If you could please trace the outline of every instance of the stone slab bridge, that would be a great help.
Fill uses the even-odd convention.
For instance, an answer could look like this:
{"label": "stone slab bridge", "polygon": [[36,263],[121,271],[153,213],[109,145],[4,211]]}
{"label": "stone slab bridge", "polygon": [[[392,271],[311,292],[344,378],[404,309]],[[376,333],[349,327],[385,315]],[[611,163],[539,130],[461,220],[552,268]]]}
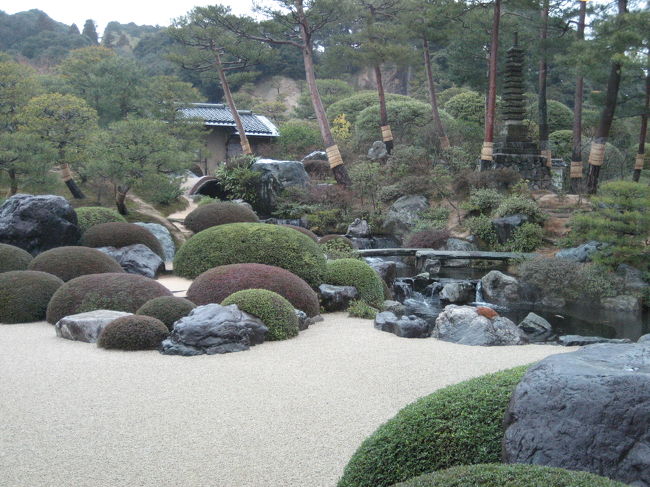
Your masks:
{"label": "stone slab bridge", "polygon": [[448,251],[418,248],[386,248],[384,249],[368,249],[358,250],[359,255],[363,257],[389,257],[393,256],[414,257],[418,259],[453,260],[457,259],[470,260],[497,260],[502,261],[530,259],[539,255],[532,253],[504,252],[462,251]]}

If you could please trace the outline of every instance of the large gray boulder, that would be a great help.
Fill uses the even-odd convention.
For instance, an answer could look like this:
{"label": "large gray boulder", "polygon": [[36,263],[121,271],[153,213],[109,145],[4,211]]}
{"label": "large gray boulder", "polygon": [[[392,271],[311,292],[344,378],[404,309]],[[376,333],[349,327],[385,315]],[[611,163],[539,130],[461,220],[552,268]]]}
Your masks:
{"label": "large gray boulder", "polygon": [[284,161],[269,159],[259,159],[251,165],[251,170],[260,172],[264,174],[271,174],[279,182],[283,189],[292,186],[297,186],[304,187],[308,185],[310,181],[310,177],[305,171],[303,163],[298,161]]}
{"label": "large gray boulder", "polygon": [[469,281],[460,281],[458,282],[452,282],[445,284],[439,294],[440,300],[448,303],[457,304],[463,304],[475,301],[476,288],[475,284]]}
{"label": "large gray boulder", "polygon": [[17,194],[7,199],[0,207],[0,243],[8,244],[19,247],[35,256],[45,251],[56,247],[77,245],[80,236],[80,232],[77,223],[77,214],[65,198],[52,195],[39,195]]}
{"label": "large gray boulder", "polygon": [[565,346],[582,346],[591,345],[599,343],[610,343],[617,344],[632,343],[631,339],[610,339],[602,337],[596,336],[568,335],[563,335],[558,338],[559,344]]}
{"label": "large gray boulder", "polygon": [[179,355],[190,356],[204,354],[220,354],[248,350],[251,346],[265,342],[268,329],[261,320],[240,310],[236,305],[222,306],[218,304],[210,304],[194,308],[190,314],[176,322],[170,336],[161,343],[161,353],[169,355]]}
{"label": "large gray boulder", "polygon": [[556,253],[555,257],[557,258],[569,260],[577,262],[587,262],[591,261],[591,255],[601,249],[602,249],[605,244],[601,242],[591,241],[576,247],[564,249]]}
{"label": "large gray boulder", "polygon": [[442,340],[466,345],[487,346],[520,345],[528,343],[528,339],[523,331],[507,318],[498,316],[490,319],[478,313],[477,309],[471,306],[448,305],[436,318],[432,336]]}
{"label": "large gray boulder", "polygon": [[523,331],[529,334],[534,335],[538,335],[547,334],[552,332],[552,326],[547,320],[540,316],[530,311],[529,313],[518,325]]}
{"label": "large gray boulder", "polygon": [[402,240],[404,236],[413,229],[419,217],[420,212],[426,210],[429,206],[427,198],[421,195],[408,195],[401,197],[392,204],[387,213],[382,229],[383,233],[390,234]]}
{"label": "large gray boulder", "polygon": [[359,238],[363,238],[370,237],[371,233],[370,227],[368,223],[365,219],[356,218],[348,227],[346,234],[347,237]]}
{"label": "large gray boulder", "polygon": [[358,297],[358,292],[356,288],[352,286],[338,286],[327,284],[321,284],[319,287],[320,302],[325,311],[332,312],[346,310],[348,307],[350,302]]}
{"label": "large gray boulder", "polygon": [[499,243],[503,244],[512,238],[514,231],[529,220],[528,216],[523,214],[516,214],[498,218],[492,219],[492,225],[496,233],[497,237]]}
{"label": "large gray boulder", "polygon": [[504,420],[503,461],[507,463],[525,463],[592,472],[639,487],[650,487],[650,343],[637,344],[599,344],[586,347],[574,352],[550,356],[530,368],[514,391]]}
{"label": "large gray boulder", "polygon": [[374,323],[374,327],[379,330],[392,333],[399,337],[410,338],[425,338],[431,336],[431,327],[429,323],[423,319],[414,315],[403,316],[399,317],[392,312],[388,311],[384,311],[376,315]]}
{"label": "large gray boulder", "polygon": [[379,141],[374,141],[372,145],[368,151],[367,156],[370,160],[375,161],[385,161],[389,155],[387,150],[386,145],[383,141],[377,140]]}
{"label": "large gray boulder", "polygon": [[146,246],[142,244],[135,244],[119,248],[113,247],[100,247],[96,249],[114,258],[127,273],[142,275],[153,279],[160,271],[164,269],[164,263],[160,256],[159,256]]}
{"label": "large gray boulder", "polygon": [[499,271],[492,270],[481,279],[483,298],[486,302],[501,304],[506,304],[515,302],[520,300],[520,288],[519,283],[516,278],[507,275]]}
{"label": "large gray boulder", "polygon": [[173,239],[169,230],[161,224],[144,222],[136,222],[135,224],[149,230],[156,238],[159,241],[164,252],[166,262],[172,262],[175,255],[175,247]]}
{"label": "large gray boulder", "polygon": [[397,271],[397,263],[393,261],[387,261],[381,258],[377,257],[367,257],[364,259],[367,264],[375,270],[390,289],[392,287],[396,277]]}
{"label": "large gray boulder", "polygon": [[95,343],[106,325],[118,318],[133,314],[124,312],[109,310],[95,310],[93,311],[66,316],[55,323],[55,327],[56,335],[66,339],[91,343]]}

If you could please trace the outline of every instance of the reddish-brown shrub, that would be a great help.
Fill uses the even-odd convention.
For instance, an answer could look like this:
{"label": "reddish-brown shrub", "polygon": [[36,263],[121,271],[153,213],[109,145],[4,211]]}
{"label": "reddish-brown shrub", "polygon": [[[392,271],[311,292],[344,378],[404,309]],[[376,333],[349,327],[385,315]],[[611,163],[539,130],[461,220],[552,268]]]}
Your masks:
{"label": "reddish-brown shrub", "polygon": [[149,316],[135,315],[131,315],[118,318],[107,325],[102,331],[97,342],[97,346],[106,349],[115,349],[128,351],[145,350],[153,350],[158,348],[160,344],[170,333],[164,323],[157,319]]}
{"label": "reddish-brown shrub", "polygon": [[68,246],[51,249],[38,255],[29,265],[30,270],[46,272],[54,275],[66,282],[82,275],[106,273],[124,273],[123,269],[117,261],[108,255],[100,251],[93,248],[77,246]]}
{"label": "reddish-brown shrub", "polygon": [[250,222],[258,222],[259,220],[256,214],[248,207],[244,205],[228,201],[217,201],[217,202],[201,205],[187,215],[184,221],[184,225],[193,232],[197,233],[210,227],[229,223]]}
{"label": "reddish-brown shrub", "polygon": [[86,230],[80,241],[81,245],[95,248],[109,246],[119,248],[136,244],[142,244],[146,246],[165,260],[164,252],[160,243],[152,233],[148,230],[132,223],[114,222],[100,224],[95,225]]}
{"label": "reddish-brown shrub", "polygon": [[306,235],[316,242],[318,242],[318,236],[312,232],[308,229],[294,225],[286,224],[281,224],[280,226],[288,227],[298,231]]}
{"label": "reddish-brown shrub", "polygon": [[243,263],[245,264],[233,264],[216,267],[203,273],[196,278],[187,291],[187,299],[200,306],[211,303],[220,303],[228,296],[238,291],[246,289],[264,289],[278,293],[286,299],[296,308],[305,312],[310,316],[318,315],[320,311],[318,296],[304,280],[287,270],[277,267],[261,264]]}
{"label": "reddish-brown shrub", "polygon": [[445,229],[430,229],[411,234],[406,240],[405,247],[416,248],[425,248],[438,249],[444,246],[450,236],[449,231]]}

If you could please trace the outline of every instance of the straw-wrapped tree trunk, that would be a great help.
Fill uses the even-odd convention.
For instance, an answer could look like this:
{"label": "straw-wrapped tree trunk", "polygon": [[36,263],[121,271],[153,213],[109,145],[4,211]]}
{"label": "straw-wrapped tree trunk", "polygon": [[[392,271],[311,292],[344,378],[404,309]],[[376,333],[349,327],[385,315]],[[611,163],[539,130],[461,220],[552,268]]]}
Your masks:
{"label": "straw-wrapped tree trunk", "polygon": [[[578,69],[574,98],[574,102],[572,136],[572,156],[570,170],[570,192],[576,194],[581,191],[583,173],[582,162],[582,111],[583,101],[584,79],[579,67]],[[580,6],[577,33],[577,41],[582,41],[584,37],[586,10],[586,0],[579,0]]]}
{"label": "straw-wrapped tree trunk", "polygon": [[493,158],[493,149],[496,108],[496,81],[497,59],[499,40],[499,33],[501,4],[501,0],[495,0],[494,5],[493,22],[490,47],[489,60],[488,90],[487,97],[485,123],[484,140],[480,158],[481,160],[481,169],[485,169],[491,165]]}

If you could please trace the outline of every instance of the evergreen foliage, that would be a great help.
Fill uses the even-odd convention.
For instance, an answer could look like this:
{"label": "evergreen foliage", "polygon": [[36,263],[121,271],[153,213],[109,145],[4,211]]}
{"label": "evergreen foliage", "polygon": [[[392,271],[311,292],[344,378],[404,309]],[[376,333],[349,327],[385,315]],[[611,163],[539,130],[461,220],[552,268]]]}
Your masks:
{"label": "evergreen foliage", "polygon": [[11,245],[0,243],[0,273],[11,271],[26,270],[33,258],[29,253],[21,248]]}
{"label": "evergreen foliage", "polygon": [[28,270],[19,270],[0,273],[0,323],[9,324],[30,322],[44,320],[49,301],[57,290],[63,285],[63,281],[56,276],[43,272]]}
{"label": "evergreen foliage", "polygon": [[122,350],[126,351],[149,350],[154,350],[158,348],[160,344],[169,334],[167,327],[159,320],[150,316],[134,315],[119,317],[107,325],[102,331],[97,342],[97,346],[101,348]]}
{"label": "evergreen foliage", "polygon": [[185,217],[184,225],[192,231],[197,233],[210,227],[229,223],[248,222],[258,222],[259,220],[256,214],[246,206],[241,204],[232,202],[219,201],[199,206]]}
{"label": "evergreen foliage", "polygon": [[100,251],[92,248],[77,246],[65,246],[51,249],[44,252],[35,257],[31,262],[29,266],[30,270],[45,272],[56,276],[65,282],[80,276],[90,274],[113,273],[120,273],[125,272],[115,259]]}
{"label": "evergreen foliage", "polygon": [[81,207],[76,209],[76,212],[78,220],[78,226],[82,234],[92,226],[104,223],[119,222],[126,223],[126,219],[115,210],[110,208],[100,207],[96,207]]}
{"label": "evergreen foliage", "polygon": [[364,261],[355,259],[335,259],[327,263],[327,271],[325,277],[325,282],[329,284],[340,286],[352,286],[356,287],[360,298],[370,306],[379,307],[383,304],[384,294],[382,280],[375,270]]}
{"label": "evergreen foliage", "polygon": [[197,306],[187,299],[173,296],[161,296],[150,300],[145,303],[137,310],[136,314],[153,317],[163,322],[168,329],[172,331],[174,323],[187,315]]}

